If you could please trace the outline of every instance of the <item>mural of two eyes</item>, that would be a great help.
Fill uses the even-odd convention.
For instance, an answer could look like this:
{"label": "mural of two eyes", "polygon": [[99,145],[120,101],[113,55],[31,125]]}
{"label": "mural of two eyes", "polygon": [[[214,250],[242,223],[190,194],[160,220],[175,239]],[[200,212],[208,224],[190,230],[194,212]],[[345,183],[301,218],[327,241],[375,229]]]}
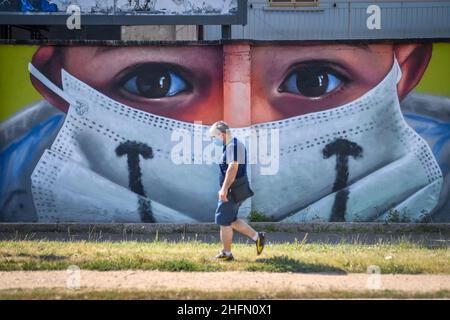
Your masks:
{"label": "mural of two eyes", "polygon": [[[192,88],[191,84],[177,71],[175,66],[160,64],[146,64],[138,67],[127,75],[122,83],[122,87],[129,93],[138,96],[150,99],[154,99],[166,97],[171,97],[181,93],[190,91]],[[327,94],[339,88],[345,80],[343,76],[340,75],[329,67],[316,63],[299,65],[289,74],[278,89],[279,92],[288,92],[307,97],[319,97]]]}

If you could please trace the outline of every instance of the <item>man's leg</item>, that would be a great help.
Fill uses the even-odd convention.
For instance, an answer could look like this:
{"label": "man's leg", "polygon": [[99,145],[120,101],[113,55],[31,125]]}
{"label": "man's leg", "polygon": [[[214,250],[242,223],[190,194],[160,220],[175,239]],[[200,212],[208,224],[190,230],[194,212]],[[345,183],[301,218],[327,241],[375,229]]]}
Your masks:
{"label": "man's leg", "polygon": [[231,226],[233,229],[251,238],[252,238],[255,242],[258,236],[258,233],[242,219],[238,219],[232,223]]}
{"label": "man's leg", "polygon": [[257,232],[243,220],[241,219],[236,219],[231,225],[233,229],[249,237],[253,240],[255,241],[257,253],[259,255],[261,254],[264,248],[265,244],[265,233],[263,232]]}
{"label": "man's leg", "polygon": [[233,228],[230,226],[220,226],[220,235],[221,241],[223,245],[223,251],[227,253],[229,253],[231,252],[231,248],[233,235]]}
{"label": "man's leg", "polygon": [[219,201],[218,206],[216,210],[215,219],[216,224],[220,225],[220,237],[223,247],[222,252],[215,257],[222,260],[233,260],[233,256],[231,253],[231,249],[233,234],[233,230],[230,225],[233,220],[234,215],[236,210],[234,203],[228,201],[226,202]]}

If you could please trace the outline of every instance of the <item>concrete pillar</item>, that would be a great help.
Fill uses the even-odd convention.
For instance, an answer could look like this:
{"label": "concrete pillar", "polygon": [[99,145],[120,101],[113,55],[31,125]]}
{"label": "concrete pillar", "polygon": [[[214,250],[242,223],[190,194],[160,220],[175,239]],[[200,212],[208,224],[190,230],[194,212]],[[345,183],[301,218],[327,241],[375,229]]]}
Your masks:
{"label": "concrete pillar", "polygon": [[249,44],[225,44],[223,48],[224,56],[224,62],[223,73],[224,81],[223,85],[224,103],[224,110],[223,119],[232,127],[242,127],[251,125],[251,84],[250,80],[251,74],[251,53]]}
{"label": "concrete pillar", "polygon": [[[241,127],[246,127],[251,125],[251,84],[250,80],[251,76],[251,48],[249,44],[225,44],[223,47],[224,60],[223,75],[224,113],[223,118],[232,128]],[[246,220],[252,209],[252,198],[248,198],[241,206],[239,212],[238,217]],[[241,136],[242,141],[247,147],[248,157],[251,157],[250,153],[253,149],[249,147],[257,142],[251,140],[251,136],[244,140]],[[247,174],[251,182],[253,177],[252,166],[247,165]]]}

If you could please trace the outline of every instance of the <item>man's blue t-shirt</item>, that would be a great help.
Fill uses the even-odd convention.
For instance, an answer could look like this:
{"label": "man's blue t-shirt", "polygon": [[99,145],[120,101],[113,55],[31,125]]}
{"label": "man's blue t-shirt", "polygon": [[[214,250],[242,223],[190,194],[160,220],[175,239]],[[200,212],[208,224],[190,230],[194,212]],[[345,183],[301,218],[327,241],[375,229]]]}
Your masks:
{"label": "man's blue t-shirt", "polygon": [[233,138],[229,143],[223,146],[223,151],[222,160],[219,165],[220,171],[220,187],[222,187],[228,167],[228,164],[233,161],[237,161],[239,163],[238,170],[236,175],[236,179],[243,177],[247,175],[246,169],[247,159],[247,155],[245,146],[237,139]]}

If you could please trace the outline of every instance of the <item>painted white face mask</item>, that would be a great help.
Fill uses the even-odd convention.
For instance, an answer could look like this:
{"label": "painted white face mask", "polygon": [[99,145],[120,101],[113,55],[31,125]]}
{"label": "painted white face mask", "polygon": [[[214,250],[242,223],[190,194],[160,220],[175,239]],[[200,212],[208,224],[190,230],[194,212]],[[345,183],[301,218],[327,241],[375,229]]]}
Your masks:
{"label": "painted white face mask", "polygon": [[393,213],[405,216],[413,221],[420,219],[422,215],[431,213],[438,202],[442,183],[442,173],[428,145],[405,121],[401,112],[396,85],[401,78],[401,70],[395,57],[392,69],[378,85],[359,98],[347,104],[328,110],[290,118],[286,120],[254,125],[253,128],[278,128],[280,139],[280,169],[277,174],[268,176],[252,175],[251,181],[255,194],[252,200],[254,209],[262,211],[286,222],[293,222],[317,220],[334,221],[371,221],[388,219]]}
{"label": "painted white face mask", "polygon": [[[250,165],[251,183],[256,195],[251,200],[251,208],[283,221],[305,221],[318,219],[340,221],[383,219],[392,210],[402,211],[416,219],[423,211],[428,213],[436,206],[442,182],[442,174],[427,144],[406,124],[401,113],[395,84],[401,77],[400,69],[395,59],[392,69],[382,82],[357,100],[336,108],[274,122],[252,125],[252,129],[279,129],[280,140],[279,171],[273,175],[260,175],[261,164]],[[211,222],[217,199],[217,169],[210,165],[173,164],[170,155],[172,147],[170,136],[174,129],[185,129],[191,133],[195,131],[192,124],[150,114],[121,104],[109,98],[62,70],[63,92],[31,65],[30,72],[51,89],[71,104],[65,122],[49,152],[45,153],[32,175],[32,190],[38,214],[43,220],[75,221],[92,220],[94,212],[102,211],[106,215],[98,219],[111,221],[106,212],[112,212],[116,218],[125,221],[144,220],[182,222],[191,219]],[[131,194],[129,198],[117,196],[122,200],[111,201],[102,193],[121,194],[125,190]],[[68,175],[68,171],[75,172],[85,170],[86,179],[80,179],[76,174]],[[63,163],[70,164],[71,170],[58,169]],[[130,220],[130,215],[120,213],[129,211],[135,219]],[[86,184],[92,184],[92,190],[86,190]],[[85,194],[89,200],[82,200],[81,195]],[[54,217],[45,216],[53,211]],[[243,132],[248,128],[234,130]],[[111,190],[104,188],[105,183]]]}
{"label": "painted white face mask", "polygon": [[217,168],[212,164],[175,164],[170,157],[174,147],[170,137],[174,130],[185,131],[190,135],[203,135],[200,139],[204,139],[209,127],[196,125],[150,114],[121,104],[105,96],[62,70],[63,91],[52,83],[42,74],[30,64],[29,69],[31,73],[50,89],[71,104],[64,123],[51,147],[41,158],[32,175],[32,193],[38,216],[40,221],[113,221],[136,222],[140,221],[181,223],[211,221],[217,200],[218,182]]}

